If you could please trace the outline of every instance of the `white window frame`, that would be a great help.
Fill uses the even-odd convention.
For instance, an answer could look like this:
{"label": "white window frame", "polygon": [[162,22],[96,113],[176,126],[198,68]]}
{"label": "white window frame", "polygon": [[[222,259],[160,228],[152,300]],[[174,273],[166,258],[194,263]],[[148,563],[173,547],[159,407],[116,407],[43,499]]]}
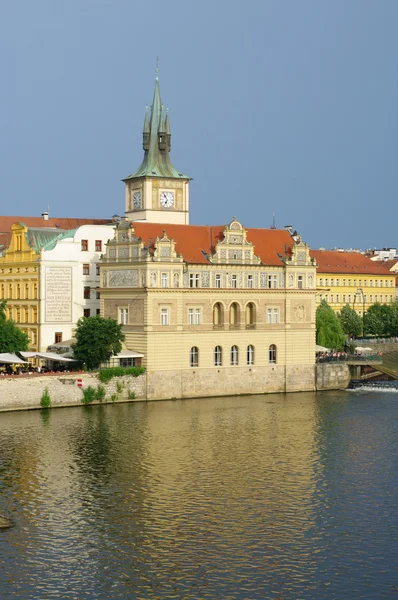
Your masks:
{"label": "white window frame", "polygon": [[161,287],[164,288],[168,288],[169,286],[169,274],[165,272],[162,272],[161,275]]}
{"label": "white window frame", "polygon": [[126,307],[119,307],[118,314],[118,323],[123,325],[127,325],[129,321],[129,309]]}
{"label": "white window frame", "polygon": [[239,349],[237,345],[233,345],[232,347],[231,345],[230,356],[230,362],[231,366],[238,366],[239,362]]}
{"label": "white window frame", "polygon": [[216,274],[215,277],[215,287],[219,289],[220,287],[221,289],[221,274]]}
{"label": "white window frame", "polygon": [[231,286],[233,289],[237,289],[238,285],[237,286],[238,280],[237,276],[236,274],[232,274],[231,279]]}
{"label": "white window frame", "polygon": [[222,366],[222,347],[218,345],[214,349],[214,366]]}
{"label": "white window frame", "polygon": [[189,276],[189,287],[192,288],[199,288],[200,277],[198,273],[190,273]]}
{"label": "white window frame", "polygon": [[199,348],[195,346],[190,348],[190,367],[193,368],[197,368],[199,365]]}
{"label": "white window frame", "polygon": [[247,356],[246,354],[247,361],[247,365],[250,366],[254,365],[254,361],[255,351],[254,346],[250,344],[250,345],[247,346]]}
{"label": "white window frame", "polygon": [[168,326],[169,324],[169,309],[167,308],[161,308],[160,315],[160,322],[162,326]]}
{"label": "white window frame", "polygon": [[254,279],[252,274],[248,274],[247,277],[247,286],[249,289],[253,289]]}

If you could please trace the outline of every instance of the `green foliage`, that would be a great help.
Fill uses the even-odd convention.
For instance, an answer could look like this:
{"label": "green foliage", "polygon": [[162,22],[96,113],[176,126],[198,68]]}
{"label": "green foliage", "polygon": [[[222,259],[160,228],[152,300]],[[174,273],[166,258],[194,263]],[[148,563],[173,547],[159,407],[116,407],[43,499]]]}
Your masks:
{"label": "green foliage", "polygon": [[29,338],[17,325],[14,321],[7,319],[6,314],[6,310],[7,300],[2,300],[0,303],[0,353],[8,352],[13,353],[20,351],[26,351],[29,347]]}
{"label": "green foliage", "polygon": [[73,347],[74,357],[79,361],[86,364],[89,369],[97,369],[103,363],[109,361],[110,357],[119,353],[122,347],[121,342],[125,339],[122,330],[122,325],[116,323],[114,319],[103,317],[98,315],[79,319],[75,335],[76,341]]}
{"label": "green foliage", "polygon": [[101,401],[105,398],[105,387],[102,385],[98,385],[97,387],[95,399]]}
{"label": "green foliage", "polygon": [[358,337],[362,335],[363,331],[363,322],[360,316],[347,304],[342,309],[339,316],[343,331],[347,336],[352,337]]}
{"label": "green foliage", "polygon": [[128,392],[128,399],[134,399],[136,398],[136,394],[135,391],[133,391],[129,389]]}
{"label": "green foliage", "polygon": [[388,331],[391,336],[398,336],[398,302],[394,302],[390,307],[390,311],[388,319]]}
{"label": "green foliage", "polygon": [[123,382],[119,382],[119,380],[116,384],[116,389],[117,393],[119,393],[120,394],[123,390],[124,386]]}
{"label": "green foliage", "polygon": [[42,395],[41,397],[40,404],[42,408],[49,408],[51,405],[51,398],[47,388],[45,388],[45,390]]}
{"label": "green foliage", "polygon": [[111,367],[109,368],[105,368],[100,370],[99,374],[99,378],[102,383],[106,383],[110,381],[114,377],[120,377],[126,375],[130,375],[136,377],[140,375],[145,372],[145,367],[126,367],[128,368],[120,367]]}
{"label": "green foliage", "polygon": [[343,348],[345,341],[345,336],[339,319],[337,316],[327,303],[326,301],[322,301],[318,307],[316,313],[316,338],[317,344],[333,349],[338,350]]}
{"label": "green foliage", "polygon": [[369,307],[369,308],[365,314],[364,320],[365,334],[370,335],[382,336],[387,333],[388,325],[388,319],[389,307],[386,305],[381,305],[380,303],[376,303]]}
{"label": "green foliage", "polygon": [[114,394],[111,395],[111,401],[114,402],[117,400],[118,396],[115,392]]}
{"label": "green foliage", "polygon": [[81,400],[83,404],[87,404],[91,403],[96,399],[97,391],[93,386],[89,386],[86,388],[82,388],[82,390],[83,396]]}

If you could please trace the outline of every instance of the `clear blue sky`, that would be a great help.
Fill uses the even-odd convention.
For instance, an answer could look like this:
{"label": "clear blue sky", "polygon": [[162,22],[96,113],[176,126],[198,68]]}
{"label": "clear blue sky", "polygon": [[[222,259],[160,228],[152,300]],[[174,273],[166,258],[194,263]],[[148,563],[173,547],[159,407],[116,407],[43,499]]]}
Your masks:
{"label": "clear blue sky", "polygon": [[191,222],[197,224],[223,224],[235,215],[247,226],[270,227],[274,209],[278,228],[291,223],[313,247],[377,247],[398,245],[398,141],[398,0],[203,0],[197,1],[75,0],[16,0],[2,3],[0,26],[1,102],[0,119],[0,213],[15,215],[38,215],[49,206],[52,216],[107,217],[124,212],[124,185],[120,180],[138,167],[142,158],[142,129],[145,105],[151,104],[157,55],[160,59],[160,86],[163,103],[169,106],[172,131],[172,161],[178,169],[191,176]]}

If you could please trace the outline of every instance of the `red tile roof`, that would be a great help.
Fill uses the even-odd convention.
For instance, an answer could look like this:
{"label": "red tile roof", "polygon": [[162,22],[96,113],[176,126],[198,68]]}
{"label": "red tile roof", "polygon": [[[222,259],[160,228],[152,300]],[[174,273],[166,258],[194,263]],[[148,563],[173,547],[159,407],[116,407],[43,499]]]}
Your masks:
{"label": "red tile roof", "polygon": [[20,222],[29,227],[41,228],[42,227],[46,228],[48,227],[53,228],[57,227],[63,230],[75,229],[80,226],[90,224],[107,224],[113,221],[110,219],[100,219],[78,218],[50,218],[44,221],[43,217],[13,216],[0,216],[0,233],[9,233],[13,224],[17,222]]}
{"label": "red tile roof", "polygon": [[318,264],[317,272],[322,273],[357,274],[388,275],[393,274],[385,266],[384,262],[373,261],[368,257],[360,253],[352,252],[344,252],[324,250],[310,250],[311,256],[315,258]]}
{"label": "red tile roof", "polygon": [[392,259],[390,260],[380,261],[384,266],[390,270],[397,265],[398,267],[398,259]]}
{"label": "red tile roof", "polygon": [[[223,233],[226,226],[207,226],[164,224],[141,222],[134,222],[135,235],[141,238],[146,245],[150,244],[151,249],[157,237],[161,238],[164,230],[169,238],[173,238],[176,243],[176,252],[183,255],[184,260],[190,263],[203,264],[209,263],[207,257],[210,253],[214,253],[216,242],[224,239]],[[247,229],[247,241],[252,242],[254,246],[254,254],[260,257],[263,264],[274,266],[281,266],[282,262],[278,255],[283,256],[292,245],[292,238],[286,230],[268,229]]]}

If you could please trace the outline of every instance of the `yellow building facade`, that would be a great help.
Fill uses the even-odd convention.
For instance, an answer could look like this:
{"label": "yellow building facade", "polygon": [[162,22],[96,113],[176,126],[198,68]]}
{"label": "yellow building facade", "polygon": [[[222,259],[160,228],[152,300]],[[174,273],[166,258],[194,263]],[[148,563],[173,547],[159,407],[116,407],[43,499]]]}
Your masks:
{"label": "yellow building facade", "polygon": [[143,138],[144,158],[140,167],[126,179],[126,217],[117,226],[114,239],[108,243],[101,264],[101,314],[122,323],[127,350],[142,354],[147,374],[147,399],[157,399],[302,390],[315,389],[315,308],[316,264],[306,244],[292,230],[248,229],[235,217],[225,226],[189,226],[189,177],[176,170],[170,160],[170,123],[163,113],[158,81],[156,81],[151,114],[145,116]]}
{"label": "yellow building facade", "polygon": [[373,304],[377,302],[384,304],[391,304],[396,301],[395,288],[395,281],[396,277],[383,262],[373,261],[365,255],[355,252],[345,252],[322,250],[311,250],[311,256],[315,258],[318,265],[316,278],[317,294],[317,306],[324,299],[335,312],[340,312],[342,308],[348,304],[352,308],[361,316]]}
{"label": "yellow building facade", "polygon": [[14,320],[18,325],[29,337],[31,350],[38,350],[39,330],[39,302],[40,272],[37,252],[28,244],[27,237],[28,228],[23,223],[15,223],[11,228],[11,240],[8,248],[0,258],[0,300],[7,300],[7,317]]}

